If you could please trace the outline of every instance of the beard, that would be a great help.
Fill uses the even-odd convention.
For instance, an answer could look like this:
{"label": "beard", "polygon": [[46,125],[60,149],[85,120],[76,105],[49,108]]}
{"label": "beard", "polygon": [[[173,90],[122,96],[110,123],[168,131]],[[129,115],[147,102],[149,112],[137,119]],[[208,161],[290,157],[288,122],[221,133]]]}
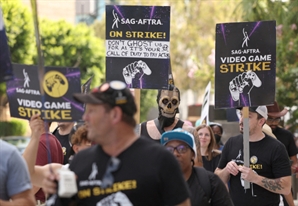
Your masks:
{"label": "beard", "polygon": [[272,131],[272,132],[276,130],[277,128],[277,126],[275,125],[269,125]]}

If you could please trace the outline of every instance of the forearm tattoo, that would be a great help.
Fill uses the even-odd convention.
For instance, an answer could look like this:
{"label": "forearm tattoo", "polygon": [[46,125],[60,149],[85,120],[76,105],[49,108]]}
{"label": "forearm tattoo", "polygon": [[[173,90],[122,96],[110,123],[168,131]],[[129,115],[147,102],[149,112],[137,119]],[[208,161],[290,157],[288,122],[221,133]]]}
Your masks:
{"label": "forearm tattoo", "polygon": [[284,188],[281,185],[281,180],[279,179],[273,179],[275,180],[264,178],[262,181],[263,184],[265,188],[271,191],[274,191],[275,192],[279,190],[281,190]]}

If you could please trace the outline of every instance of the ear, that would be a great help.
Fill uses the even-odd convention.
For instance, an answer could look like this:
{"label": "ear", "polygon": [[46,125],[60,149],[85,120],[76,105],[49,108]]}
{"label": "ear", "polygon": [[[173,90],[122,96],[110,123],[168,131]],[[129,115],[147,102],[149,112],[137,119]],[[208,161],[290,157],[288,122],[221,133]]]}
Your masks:
{"label": "ear", "polygon": [[79,149],[79,146],[77,145],[73,145],[72,147],[75,153],[78,153]]}
{"label": "ear", "polygon": [[112,121],[113,123],[117,123],[121,121],[123,113],[120,107],[117,106],[113,108],[110,113],[111,115]]}
{"label": "ear", "polygon": [[262,128],[265,123],[266,123],[266,119],[264,118],[262,118],[260,122],[261,122],[261,123]]}

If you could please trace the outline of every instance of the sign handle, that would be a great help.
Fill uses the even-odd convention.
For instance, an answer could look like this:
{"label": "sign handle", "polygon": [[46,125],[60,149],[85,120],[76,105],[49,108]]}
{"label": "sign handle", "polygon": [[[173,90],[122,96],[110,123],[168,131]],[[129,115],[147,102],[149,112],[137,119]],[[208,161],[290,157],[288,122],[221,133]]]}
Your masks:
{"label": "sign handle", "polygon": [[141,123],[140,122],[140,95],[141,97],[140,92],[142,90],[138,89],[134,89],[134,96],[137,108],[137,111],[134,117],[136,121],[137,124]]}
{"label": "sign handle", "polygon": [[[249,167],[250,165],[249,161],[250,157],[249,142],[249,107],[243,107],[242,111],[243,119],[243,150],[244,166]],[[249,189],[250,187],[250,182],[249,182],[245,180],[244,183],[244,189]]]}
{"label": "sign handle", "polygon": [[43,55],[41,47],[41,39],[39,31],[38,15],[37,6],[36,0],[31,0],[31,4],[33,16],[35,32],[35,36],[37,52],[38,56],[37,55],[38,65],[38,69],[40,88],[41,95],[43,98],[44,92],[44,90],[42,85],[44,74],[44,64]]}

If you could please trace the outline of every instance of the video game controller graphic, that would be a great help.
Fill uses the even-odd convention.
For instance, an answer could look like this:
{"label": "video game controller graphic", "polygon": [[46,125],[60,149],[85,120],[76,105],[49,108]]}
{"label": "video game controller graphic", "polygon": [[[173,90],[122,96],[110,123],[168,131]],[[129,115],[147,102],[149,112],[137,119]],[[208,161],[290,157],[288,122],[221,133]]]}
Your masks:
{"label": "video game controller graphic", "polygon": [[250,92],[253,88],[254,87],[260,87],[262,84],[261,80],[259,78],[256,73],[250,70],[248,71],[238,75],[233,79],[229,82],[229,90],[233,100],[236,101],[238,101],[241,93],[243,93],[245,87],[249,87],[249,91],[247,93],[249,96],[250,99]]}
{"label": "video game controller graphic", "polygon": [[140,81],[144,74],[149,75],[151,75],[152,71],[151,70],[146,63],[141,60],[131,63],[123,68],[123,72],[122,72],[125,82],[132,87],[132,80],[137,77],[136,76],[139,72],[141,75],[139,79]]}

